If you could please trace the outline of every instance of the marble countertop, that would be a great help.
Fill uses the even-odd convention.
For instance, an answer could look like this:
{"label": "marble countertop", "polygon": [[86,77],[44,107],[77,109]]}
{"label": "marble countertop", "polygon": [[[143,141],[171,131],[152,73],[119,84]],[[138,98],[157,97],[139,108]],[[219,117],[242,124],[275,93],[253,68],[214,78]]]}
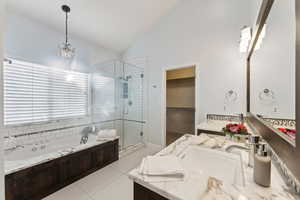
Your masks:
{"label": "marble countertop", "polygon": [[119,139],[119,137],[115,137],[114,139],[108,140],[97,141],[97,140],[94,141],[86,144],[80,145],[70,148],[50,153],[39,155],[41,156],[36,156],[29,159],[19,160],[15,160],[9,161],[5,160],[4,163],[4,167],[5,175],[6,175],[25,169],[35,166],[39,164],[45,163],[51,160],[65,156],[74,153],[81,151],[88,148],[102,144],[107,142],[112,141]]}
{"label": "marble countertop", "polygon": [[[202,122],[196,126],[196,129],[207,130],[207,131],[222,132],[222,130],[227,124],[232,123],[239,123],[237,122],[228,121],[216,120],[207,120],[203,122]],[[248,130],[249,133],[252,133],[252,130],[250,126],[245,122],[244,124]]]}
{"label": "marble countertop", "polygon": [[[272,163],[271,182],[271,187],[268,188],[262,187],[254,183],[253,178],[253,168],[248,167],[248,152],[241,150],[234,150],[240,153],[244,172],[245,180],[245,187],[235,187],[235,195],[239,194],[237,198],[232,198],[232,200],[299,200],[300,198],[298,196],[294,196],[289,193],[289,189],[282,178],[274,165]],[[173,200],[198,200],[203,199],[200,191],[203,191],[203,188],[198,188],[202,185],[207,184],[207,174],[205,177],[199,173],[195,171],[187,171],[187,177],[183,181],[171,182],[148,182],[144,181],[143,177],[138,173],[138,169],[133,169],[129,174],[129,178],[135,182],[151,190],[168,199]],[[166,152],[175,152],[177,147],[181,151],[185,151],[184,148],[180,147],[178,141],[185,139],[188,140],[193,137],[200,137],[198,136],[189,136],[185,135],[161,151],[156,155],[165,155]],[[214,149],[214,151],[220,151],[225,152],[225,148],[229,145],[233,144],[237,144],[233,142],[226,139],[224,145],[218,149]],[[209,136],[212,137],[223,137],[221,136]],[[220,166],[220,170],[223,170],[222,166]],[[199,166],[199,170],[201,170],[201,166]],[[197,148],[203,148],[203,146],[199,147]]]}

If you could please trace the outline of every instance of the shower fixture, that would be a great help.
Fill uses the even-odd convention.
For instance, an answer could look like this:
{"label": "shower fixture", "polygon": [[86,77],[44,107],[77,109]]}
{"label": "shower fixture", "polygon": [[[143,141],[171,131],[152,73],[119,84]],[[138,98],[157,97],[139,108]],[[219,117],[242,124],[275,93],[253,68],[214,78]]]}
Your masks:
{"label": "shower fixture", "polygon": [[73,58],[75,55],[75,48],[69,43],[68,36],[68,16],[71,10],[69,6],[65,5],[64,5],[60,8],[62,8],[63,12],[65,12],[65,17],[66,15],[65,22],[65,34],[66,38],[64,43],[60,45],[59,49],[60,51],[60,56],[67,58]]}
{"label": "shower fixture", "polygon": [[130,75],[126,76],[125,78],[123,77],[119,77],[119,79],[125,81],[129,81],[130,78],[131,80],[132,76]]}

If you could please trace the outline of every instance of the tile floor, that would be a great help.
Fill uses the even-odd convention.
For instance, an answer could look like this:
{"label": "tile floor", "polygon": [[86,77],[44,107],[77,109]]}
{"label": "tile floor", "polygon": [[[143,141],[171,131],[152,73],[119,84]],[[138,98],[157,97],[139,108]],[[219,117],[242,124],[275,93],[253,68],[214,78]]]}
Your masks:
{"label": "tile floor", "polygon": [[120,199],[125,200],[133,200],[133,182],[129,179],[127,175],[130,170],[138,166],[142,158],[148,155],[154,154],[160,150],[160,147],[155,145],[148,145],[142,148],[137,151],[123,157],[118,161],[78,181],[69,186],[64,188],[57,192],[45,198],[44,200],[116,200]]}

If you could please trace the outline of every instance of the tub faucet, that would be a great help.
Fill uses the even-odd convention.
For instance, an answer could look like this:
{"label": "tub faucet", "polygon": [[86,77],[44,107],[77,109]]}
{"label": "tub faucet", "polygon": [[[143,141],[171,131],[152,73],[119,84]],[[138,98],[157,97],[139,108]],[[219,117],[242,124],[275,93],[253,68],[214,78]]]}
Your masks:
{"label": "tub faucet", "polygon": [[86,144],[89,138],[89,135],[92,134],[96,134],[96,127],[94,126],[90,127],[85,127],[81,132],[82,138],[81,136],[80,144]]}

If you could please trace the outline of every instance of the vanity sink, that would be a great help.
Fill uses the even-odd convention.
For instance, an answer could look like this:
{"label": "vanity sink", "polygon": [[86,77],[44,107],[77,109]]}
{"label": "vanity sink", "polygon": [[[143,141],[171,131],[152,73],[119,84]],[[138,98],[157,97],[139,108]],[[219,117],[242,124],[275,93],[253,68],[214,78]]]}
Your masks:
{"label": "vanity sink", "polygon": [[245,185],[245,180],[243,167],[241,154],[236,153],[232,153],[224,152],[206,148],[195,146],[188,147],[183,156],[182,162],[184,167],[187,171],[193,171],[198,173],[204,176],[213,177],[218,179],[228,184],[244,187]]}
{"label": "vanity sink", "polygon": [[[222,147],[213,149],[204,145],[195,144],[197,141],[199,144],[199,136],[193,136],[185,135],[155,155],[160,156],[173,155],[179,157],[185,174],[183,180],[175,181],[162,180],[158,181],[149,181],[143,177],[139,172],[139,168],[133,169],[129,174],[129,178],[133,180],[135,194],[134,199],[145,199],[153,197],[161,197],[155,199],[170,200],[200,200],[206,195],[208,191],[223,196],[219,199],[232,199],[236,200],[239,199],[251,200],[266,199],[276,199],[297,200],[286,190],[287,186],[274,165],[272,165],[272,172],[271,187],[267,188],[257,185],[253,180],[253,168],[248,167],[248,152],[238,147],[233,151],[227,153],[226,148],[235,145],[241,145],[232,141],[226,140]],[[216,136],[216,138],[221,136]]]}

